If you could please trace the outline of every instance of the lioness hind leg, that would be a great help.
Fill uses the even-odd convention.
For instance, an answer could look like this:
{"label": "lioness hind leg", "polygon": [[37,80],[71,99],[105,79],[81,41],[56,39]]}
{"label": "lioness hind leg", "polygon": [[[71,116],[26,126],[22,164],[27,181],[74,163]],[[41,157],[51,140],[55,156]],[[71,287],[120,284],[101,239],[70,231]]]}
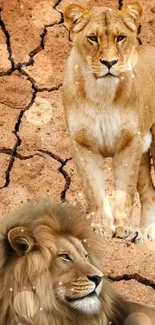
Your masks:
{"label": "lioness hind leg", "polygon": [[104,173],[103,166],[104,168],[103,158],[101,154],[96,150],[94,153],[91,149],[81,145],[77,141],[73,140],[72,144],[73,156],[75,165],[80,176],[83,187],[87,201],[90,213],[92,224],[92,226],[96,232],[103,236],[112,237],[114,230],[112,212],[111,214],[110,203],[107,208],[108,203],[105,197],[104,182]]}
{"label": "lioness hind leg", "polygon": [[135,240],[137,242],[141,242],[146,239],[155,240],[155,190],[152,182],[151,173],[150,152],[147,152],[143,154],[140,165],[138,179],[137,188],[140,196],[141,206],[141,215],[140,226],[141,232],[140,232]]}

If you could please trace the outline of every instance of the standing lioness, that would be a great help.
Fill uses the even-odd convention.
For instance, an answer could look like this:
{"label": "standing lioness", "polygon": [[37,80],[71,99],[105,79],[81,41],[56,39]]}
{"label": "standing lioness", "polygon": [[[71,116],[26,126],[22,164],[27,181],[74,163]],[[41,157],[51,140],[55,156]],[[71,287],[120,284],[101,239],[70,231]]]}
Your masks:
{"label": "standing lioness", "polygon": [[[115,230],[116,237],[136,238],[136,242],[145,239],[155,239],[155,193],[150,174],[150,150],[155,160],[155,145],[154,141],[155,129],[155,48],[148,46],[137,46],[137,31],[142,13],[142,9],[139,3],[132,1],[120,11],[103,7],[95,8],[90,11],[77,4],[72,4],[67,7],[64,13],[65,24],[70,31],[71,37],[74,43],[68,62],[65,76],[63,97],[66,117],[71,137],[74,160],[81,178],[95,227],[99,226],[100,230],[106,235],[111,236]],[[113,157],[113,167],[115,183],[115,190],[111,198],[114,203],[110,210],[109,199],[105,198],[103,162],[104,157]],[[134,195],[137,186],[142,204],[141,215],[140,231],[130,228],[130,218],[132,211]]]}

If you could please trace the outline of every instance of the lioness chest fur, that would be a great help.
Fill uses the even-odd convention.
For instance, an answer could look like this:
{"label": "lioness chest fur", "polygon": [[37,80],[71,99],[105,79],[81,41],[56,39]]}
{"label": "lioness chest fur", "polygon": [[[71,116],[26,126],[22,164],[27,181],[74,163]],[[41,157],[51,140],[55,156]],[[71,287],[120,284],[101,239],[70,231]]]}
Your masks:
{"label": "lioness chest fur", "polygon": [[[155,74],[155,48],[148,46],[137,46],[136,32],[142,12],[140,4],[136,2],[131,2],[120,11],[102,7],[94,8],[90,12],[79,5],[72,4],[67,7],[64,13],[64,18],[73,40],[73,47],[68,61],[64,80],[63,97],[66,118],[71,137],[73,157],[83,184],[84,189],[95,229],[106,236],[112,236],[115,231],[115,236],[133,238],[138,242],[148,238],[155,239],[155,194],[150,173],[150,149],[154,158],[155,154],[154,142],[155,128],[155,100],[154,96]],[[113,157],[114,185],[115,189],[110,197],[105,197],[103,162],[104,157]],[[139,192],[142,206],[140,230],[131,228],[130,221],[133,206],[133,202],[136,185]]]}

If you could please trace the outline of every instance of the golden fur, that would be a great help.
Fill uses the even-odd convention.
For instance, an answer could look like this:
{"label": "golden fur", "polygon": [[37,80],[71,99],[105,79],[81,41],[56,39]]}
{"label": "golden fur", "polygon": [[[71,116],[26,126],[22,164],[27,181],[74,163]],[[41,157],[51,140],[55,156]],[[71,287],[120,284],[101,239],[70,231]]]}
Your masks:
{"label": "golden fur", "polygon": [[[125,320],[131,313],[145,310],[145,314],[152,318],[155,313],[154,309],[141,305],[126,302],[112,290],[111,286],[107,281],[103,275],[103,267],[101,261],[101,252],[96,242],[96,240],[86,219],[77,213],[75,208],[53,202],[47,199],[42,199],[38,201],[32,201],[10,215],[1,217],[0,250],[0,325],[7,325],[108,325],[110,321],[114,325],[123,325]],[[101,281],[95,286],[92,277],[97,277]],[[140,325],[135,318],[132,321],[132,325]],[[95,292],[93,296],[89,297],[92,292]]]}
{"label": "golden fur", "polygon": [[[138,242],[147,239],[155,240],[155,193],[150,171],[150,150],[155,160],[155,98],[154,94],[155,80],[155,48],[148,46],[137,46],[137,28],[140,22],[142,13],[141,5],[136,1],[132,1],[120,11],[104,7],[94,8],[90,11],[77,4],[71,4],[64,11],[65,26],[70,30],[70,34],[73,41],[73,47],[67,64],[64,82],[63,98],[66,118],[71,137],[74,162],[81,178],[92,218],[93,226],[106,236],[112,236],[114,232],[117,237],[134,239]],[[103,161],[104,157],[113,157],[114,186],[115,189],[111,196],[105,197]],[[131,228],[130,222],[136,185],[139,192],[142,207],[141,214],[140,230]]]}

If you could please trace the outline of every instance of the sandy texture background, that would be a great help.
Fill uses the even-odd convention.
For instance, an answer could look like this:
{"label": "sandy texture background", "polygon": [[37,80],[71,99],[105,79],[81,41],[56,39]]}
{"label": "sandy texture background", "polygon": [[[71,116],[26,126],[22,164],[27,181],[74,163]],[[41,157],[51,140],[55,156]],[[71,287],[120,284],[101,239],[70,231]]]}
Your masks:
{"label": "sandy texture background", "polygon": [[[69,137],[64,119],[61,95],[64,67],[72,45],[69,40],[68,33],[64,26],[61,12],[71,0],[0,0],[1,13],[0,26],[0,215],[18,206],[23,202],[37,196],[49,195],[61,201],[67,200],[72,203],[79,202],[81,207],[81,211],[86,212],[86,204],[82,191],[81,184],[71,157]],[[102,239],[101,243],[106,274],[113,282],[115,287],[126,297],[138,301],[142,301],[155,304],[155,243],[148,243],[137,245],[114,239],[110,240]],[[144,9],[144,15],[140,37],[143,43],[155,45],[155,1],[149,0],[142,0],[141,3]],[[106,0],[83,0],[82,3],[89,8],[94,5],[103,5],[117,8],[128,1]],[[111,192],[113,187],[111,161],[107,158],[105,165],[106,191]],[[133,218],[133,224],[137,224],[139,220],[139,200],[136,194]]]}

